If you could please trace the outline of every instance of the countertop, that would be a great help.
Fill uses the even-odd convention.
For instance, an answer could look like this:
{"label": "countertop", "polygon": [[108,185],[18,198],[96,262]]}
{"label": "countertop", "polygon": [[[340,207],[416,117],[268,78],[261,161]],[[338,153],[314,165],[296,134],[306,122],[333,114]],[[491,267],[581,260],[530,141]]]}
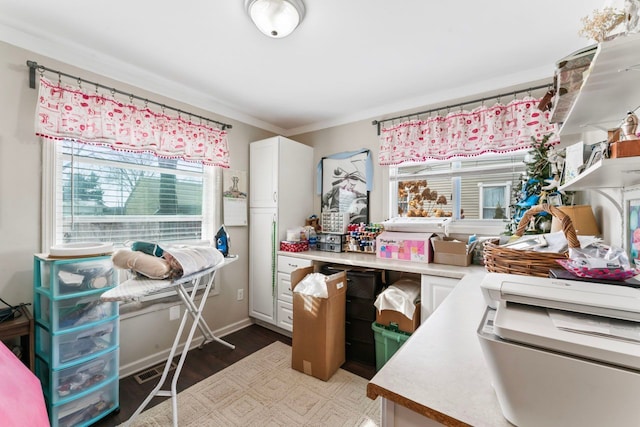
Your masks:
{"label": "countertop", "polygon": [[485,362],[476,332],[486,308],[479,286],[486,272],[474,270],[466,275],[437,309],[413,334],[408,340],[370,381],[367,387],[367,396],[373,399],[381,396],[446,425],[501,426],[512,426],[503,416],[496,396],[492,387],[488,368]]}
{"label": "countertop", "polygon": [[323,262],[363,267],[384,269],[412,273],[423,274],[446,277],[461,279],[470,271],[483,268],[477,266],[463,267],[449,265],[429,263],[425,263],[379,258],[374,254],[370,254],[351,252],[332,252],[313,250],[307,250],[309,251],[297,252],[278,251],[278,255],[283,255],[291,257]]}
{"label": "countertop", "polygon": [[380,268],[461,279],[451,293],[435,311],[412,335],[371,380],[367,387],[367,396],[372,399],[380,396],[446,425],[501,426],[512,426],[503,416],[491,382],[489,371],[484,359],[477,334],[486,306],[479,286],[486,273],[483,266],[460,267],[438,264],[425,264],[381,259],[369,254],[306,251],[301,253],[281,252],[277,254],[317,261],[375,268]]}

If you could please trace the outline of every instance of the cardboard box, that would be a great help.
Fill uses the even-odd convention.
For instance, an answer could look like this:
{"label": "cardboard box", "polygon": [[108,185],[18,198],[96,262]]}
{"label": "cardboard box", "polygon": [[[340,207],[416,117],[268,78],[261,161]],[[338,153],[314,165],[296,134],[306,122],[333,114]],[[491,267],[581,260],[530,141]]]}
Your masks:
{"label": "cardboard box", "polygon": [[291,285],[293,292],[293,327],[292,350],[292,368],[299,371],[327,382],[345,361],[345,319],[347,281],[345,272],[340,272],[327,277],[326,284],[329,298],[320,298],[295,292],[295,288],[302,279],[309,274],[314,272],[314,267],[310,267],[294,270],[291,274]]}
{"label": "cardboard box", "polygon": [[415,311],[412,320],[399,311],[391,310],[376,310],[376,323],[386,327],[393,327],[393,325],[397,325],[398,330],[403,332],[412,333],[420,326],[420,303],[417,303]]}
{"label": "cardboard box", "polygon": [[622,140],[609,144],[610,152],[610,158],[620,158],[627,157],[640,156],[640,139],[635,139],[633,140]]}
{"label": "cardboard box", "polygon": [[447,237],[438,237],[431,238],[431,240],[434,250],[434,263],[462,266],[467,266],[471,264],[473,254],[471,252],[467,253],[467,243]]}
{"label": "cardboard box", "polygon": [[430,241],[431,233],[418,233],[394,232],[384,231],[376,237],[376,255],[378,258],[391,259],[428,263],[433,260],[433,252]]}

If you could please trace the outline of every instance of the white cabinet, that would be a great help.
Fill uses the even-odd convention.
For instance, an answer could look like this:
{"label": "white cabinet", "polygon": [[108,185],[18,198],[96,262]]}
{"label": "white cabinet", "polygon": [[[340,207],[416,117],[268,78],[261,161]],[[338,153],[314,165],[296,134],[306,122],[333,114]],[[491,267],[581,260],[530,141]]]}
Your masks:
{"label": "white cabinet", "polygon": [[278,163],[279,141],[275,138],[251,144],[250,153],[250,186],[249,199],[251,208],[277,208],[278,176]]}
{"label": "white cabinet", "polygon": [[436,309],[449,294],[458,283],[459,279],[444,277],[427,275],[423,274],[421,277],[421,323],[423,323]]}
{"label": "white cabinet", "polygon": [[276,321],[277,326],[288,331],[292,332],[293,328],[293,298],[291,286],[291,272],[297,269],[307,267],[312,265],[312,261],[281,255],[279,255],[277,265],[277,291],[276,302],[277,306]]}
{"label": "white cabinet", "polygon": [[[287,307],[285,299],[278,299],[278,275],[276,253],[279,248],[279,242],[286,239],[286,230],[292,228],[304,225],[305,219],[313,213],[314,178],[316,169],[313,164],[313,148],[283,137],[278,136],[255,142],[250,144],[250,167],[249,182],[250,223],[249,238],[250,250],[249,267],[249,316],[274,325],[281,323],[278,318],[285,319]],[[276,304],[277,300],[284,304]]]}

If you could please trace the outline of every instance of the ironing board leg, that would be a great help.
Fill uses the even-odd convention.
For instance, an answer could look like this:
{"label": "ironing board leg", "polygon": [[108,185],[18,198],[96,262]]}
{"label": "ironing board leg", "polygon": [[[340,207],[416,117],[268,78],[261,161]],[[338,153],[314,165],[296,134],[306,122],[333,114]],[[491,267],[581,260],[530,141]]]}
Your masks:
{"label": "ironing board leg", "polygon": [[[186,307],[178,330],[175,338],[161,378],[156,386],[125,424],[125,427],[129,426],[133,419],[141,413],[154,396],[164,396],[171,397],[172,403],[172,410],[173,426],[178,427],[177,386],[177,382],[192,341],[196,328],[200,328],[207,340],[215,340],[233,349],[236,347],[214,336],[214,335],[202,317],[202,312],[204,308],[213,282],[215,277],[215,272],[213,272],[206,285],[199,306],[194,303],[194,299],[199,283],[198,278],[190,296],[182,284],[176,285],[175,289]],[[172,379],[171,390],[160,390],[170,370],[171,363],[178,347],[187,320],[190,315],[193,319],[193,322],[184,345],[182,353]]]}

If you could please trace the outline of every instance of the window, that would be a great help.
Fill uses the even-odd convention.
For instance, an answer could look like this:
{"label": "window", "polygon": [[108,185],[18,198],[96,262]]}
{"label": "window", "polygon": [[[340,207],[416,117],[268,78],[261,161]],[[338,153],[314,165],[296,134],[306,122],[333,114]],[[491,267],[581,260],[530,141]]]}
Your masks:
{"label": "window", "polygon": [[526,166],[523,161],[527,152],[523,152],[497,155],[485,155],[467,159],[460,159],[452,161],[432,161],[421,163],[404,164],[390,169],[390,194],[391,206],[390,217],[405,216],[450,216],[456,219],[474,219],[478,220],[507,219],[511,217],[510,205],[514,202],[511,190],[521,179],[522,175],[526,173]]}
{"label": "window", "polygon": [[45,165],[49,164],[51,170],[45,170],[45,203],[51,203],[45,209],[44,251],[54,244],[94,241],[112,242],[118,246],[129,240],[140,240],[157,242],[211,240],[214,228],[214,168],[177,159],[164,159],[148,153],[131,153],[118,151],[105,147],[68,141],[53,143],[45,142]]}
{"label": "window", "polygon": [[507,219],[511,217],[510,212],[510,204],[511,182],[506,182],[502,184],[491,184],[479,183],[478,186],[480,190],[479,193],[480,205],[479,203],[480,217],[483,219]]}

